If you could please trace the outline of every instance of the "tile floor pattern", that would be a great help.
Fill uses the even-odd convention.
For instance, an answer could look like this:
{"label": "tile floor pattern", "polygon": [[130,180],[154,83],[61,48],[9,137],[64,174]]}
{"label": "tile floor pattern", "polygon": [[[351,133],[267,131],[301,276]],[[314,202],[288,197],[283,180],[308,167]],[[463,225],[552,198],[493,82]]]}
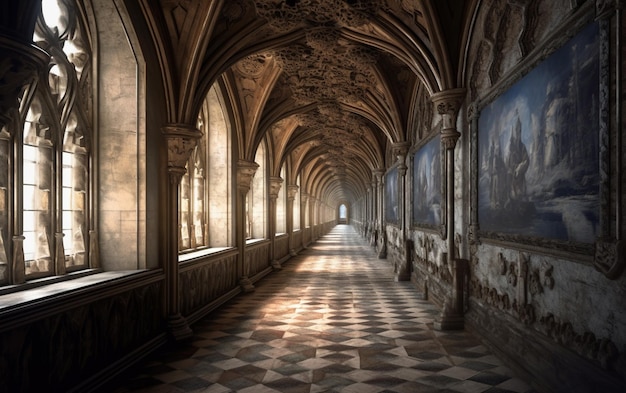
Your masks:
{"label": "tile floor pattern", "polygon": [[393,392],[531,392],[529,385],[514,376],[478,339],[466,332],[442,332],[433,330],[433,320],[439,309],[420,298],[410,282],[394,282],[388,262],[377,258],[374,252],[350,226],[336,226],[333,231],[283,266],[283,270],[272,273],[257,283],[255,292],[241,295],[192,326],[194,338],[174,350],[164,348],[133,369],[134,374],[110,390],[114,392],[249,392],[253,393],[288,392],[345,392],[368,393]]}

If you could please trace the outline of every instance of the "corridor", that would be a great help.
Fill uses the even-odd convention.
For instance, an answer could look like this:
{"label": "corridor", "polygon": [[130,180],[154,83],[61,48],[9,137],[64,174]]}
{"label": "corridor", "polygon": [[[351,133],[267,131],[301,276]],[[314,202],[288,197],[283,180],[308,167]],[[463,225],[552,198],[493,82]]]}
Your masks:
{"label": "corridor", "polygon": [[272,273],[258,283],[254,292],[237,297],[193,326],[194,335],[191,340],[172,349],[162,349],[119,378],[107,392],[319,392],[530,392],[531,388],[519,379],[474,337],[466,332],[441,332],[433,330],[433,320],[439,309],[421,299],[410,282],[395,282],[388,262],[379,258],[350,225],[340,225],[284,265],[282,270]]}

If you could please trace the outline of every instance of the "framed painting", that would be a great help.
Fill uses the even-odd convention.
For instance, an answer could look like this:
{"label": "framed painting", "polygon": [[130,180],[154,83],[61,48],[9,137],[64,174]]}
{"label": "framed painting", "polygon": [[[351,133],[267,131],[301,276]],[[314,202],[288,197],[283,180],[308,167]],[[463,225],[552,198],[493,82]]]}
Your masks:
{"label": "framed painting", "polygon": [[480,232],[488,236],[493,233],[508,236],[537,238],[574,243],[594,243],[599,234],[601,212],[600,193],[601,185],[600,166],[601,82],[600,29],[598,23],[591,23],[535,67],[498,97],[480,109],[477,139],[477,207]]}
{"label": "framed painting", "polygon": [[413,177],[412,194],[413,200],[412,223],[415,226],[421,226],[434,228],[442,225],[442,167],[441,140],[440,135],[438,132],[436,136],[415,152],[413,159]]}
{"label": "framed painting", "polygon": [[398,208],[399,210],[398,201],[398,167],[394,167],[389,169],[385,176],[384,182],[385,190],[385,219],[388,223],[392,223],[397,224],[399,219]]}

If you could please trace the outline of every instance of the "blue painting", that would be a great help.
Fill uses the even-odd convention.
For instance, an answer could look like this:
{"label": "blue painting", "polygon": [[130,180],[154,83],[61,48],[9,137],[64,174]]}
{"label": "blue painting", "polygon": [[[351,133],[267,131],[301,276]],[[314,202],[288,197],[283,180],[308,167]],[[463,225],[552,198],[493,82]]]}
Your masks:
{"label": "blue painting", "polygon": [[412,216],[414,225],[440,226],[442,222],[441,217],[441,192],[442,188],[441,169],[441,142],[439,134],[415,153],[413,163],[413,212]]}
{"label": "blue painting", "polygon": [[385,220],[390,223],[397,223],[399,218],[398,209],[399,209],[398,202],[398,167],[390,168],[385,177]]}
{"label": "blue painting", "polygon": [[481,231],[537,237],[573,242],[594,243],[599,232],[600,199],[599,152],[599,97],[600,85],[599,26],[594,22],[561,47],[495,100],[481,109],[478,125],[478,218]]}

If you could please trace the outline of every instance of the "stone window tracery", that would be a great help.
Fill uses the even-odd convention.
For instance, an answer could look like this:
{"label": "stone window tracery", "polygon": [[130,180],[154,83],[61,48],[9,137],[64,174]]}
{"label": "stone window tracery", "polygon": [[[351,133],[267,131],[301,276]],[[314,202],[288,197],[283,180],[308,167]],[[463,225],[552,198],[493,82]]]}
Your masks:
{"label": "stone window tracery", "polygon": [[26,87],[20,99],[20,110],[0,132],[0,285],[21,284],[28,280],[53,275],[63,275],[69,271],[89,268],[88,258],[90,162],[92,121],[90,117],[92,102],[90,75],[91,52],[80,11],[74,1],[43,0],[32,40],[50,55],[48,70],[41,74],[38,83]]}

